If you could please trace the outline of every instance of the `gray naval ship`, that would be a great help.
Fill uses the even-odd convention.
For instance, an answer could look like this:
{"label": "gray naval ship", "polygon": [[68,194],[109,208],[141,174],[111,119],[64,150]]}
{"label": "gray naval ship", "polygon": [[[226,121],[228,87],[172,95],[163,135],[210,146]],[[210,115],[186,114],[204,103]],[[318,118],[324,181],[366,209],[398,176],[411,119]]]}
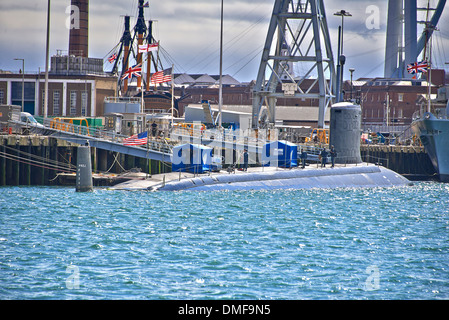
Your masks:
{"label": "gray naval ship", "polygon": [[420,139],[434,167],[439,175],[439,180],[443,182],[449,182],[449,102],[447,98],[448,87],[443,87],[438,90],[437,98],[431,101],[432,108],[429,106],[426,112],[422,111],[417,111],[413,117],[413,121],[411,125],[413,131]]}

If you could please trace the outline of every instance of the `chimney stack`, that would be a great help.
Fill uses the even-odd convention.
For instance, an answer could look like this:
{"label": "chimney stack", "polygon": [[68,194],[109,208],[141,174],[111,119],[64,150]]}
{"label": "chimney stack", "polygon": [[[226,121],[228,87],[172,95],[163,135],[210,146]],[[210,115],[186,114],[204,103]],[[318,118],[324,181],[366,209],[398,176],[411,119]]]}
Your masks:
{"label": "chimney stack", "polygon": [[[69,37],[69,55],[73,55],[79,57],[88,57],[88,18],[89,14],[88,10],[89,4],[89,0],[71,0],[72,10],[72,15],[71,15],[73,24],[71,25]],[[73,19],[80,19],[77,21],[73,21]]]}

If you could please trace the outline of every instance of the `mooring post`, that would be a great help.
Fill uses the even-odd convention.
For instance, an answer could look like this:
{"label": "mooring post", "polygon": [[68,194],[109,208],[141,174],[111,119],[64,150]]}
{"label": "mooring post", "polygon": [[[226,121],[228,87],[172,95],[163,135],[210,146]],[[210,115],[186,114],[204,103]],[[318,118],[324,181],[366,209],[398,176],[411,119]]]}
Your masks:
{"label": "mooring post", "polygon": [[[20,163],[19,161],[15,161],[15,171],[14,184],[15,186],[19,186],[20,184]],[[16,149],[16,153],[17,159],[20,159],[20,145],[18,140],[15,147]]]}
{"label": "mooring post", "polygon": [[93,191],[92,171],[91,158],[91,153],[90,148],[87,144],[87,146],[79,146],[77,152],[77,161],[76,184],[76,192],[86,192]]}
{"label": "mooring post", "polygon": [[5,186],[6,184],[6,173],[7,175],[6,166],[6,157],[3,157],[6,156],[6,150],[5,145],[6,141],[4,140],[2,140],[2,155],[5,155],[0,158],[1,162],[1,168],[0,173],[1,171],[0,184],[1,186]]}
{"label": "mooring post", "polygon": [[32,146],[32,140],[30,139],[28,140],[27,153],[28,151],[27,159],[29,163],[27,164],[26,169],[26,183],[28,186],[31,185],[31,167],[30,162],[31,164]]}

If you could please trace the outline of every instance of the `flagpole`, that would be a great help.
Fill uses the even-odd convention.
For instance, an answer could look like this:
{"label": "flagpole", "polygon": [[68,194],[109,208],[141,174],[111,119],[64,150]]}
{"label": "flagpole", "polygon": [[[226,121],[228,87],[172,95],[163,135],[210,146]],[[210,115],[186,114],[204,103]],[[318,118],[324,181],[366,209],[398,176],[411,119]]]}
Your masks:
{"label": "flagpole", "polygon": [[429,50],[428,69],[427,74],[428,74],[427,78],[428,86],[428,95],[427,108],[427,112],[431,112],[431,90],[432,82],[431,84],[432,78],[432,38],[434,37],[430,37],[429,42]]}
{"label": "flagpole", "polygon": [[174,64],[172,64],[172,68],[171,83],[172,90],[171,105],[171,127],[173,127],[174,107],[174,73],[173,75],[174,69]]}
{"label": "flagpole", "polygon": [[[160,43],[160,39],[158,42],[157,60],[155,61],[160,61],[159,60],[159,53]],[[155,83],[155,88],[154,88],[155,90],[153,91],[157,91],[157,83]],[[156,62],[156,66],[157,66],[157,62]]]}
{"label": "flagpole", "polygon": [[142,60],[141,69],[141,73],[140,77],[141,81],[141,113],[144,113],[144,97],[143,86],[144,88],[143,83],[143,62]]}
{"label": "flagpole", "polygon": [[[141,113],[144,113],[144,104],[143,100],[144,102],[143,86],[143,81],[141,81]],[[141,77],[142,79],[142,76]]]}
{"label": "flagpole", "polygon": [[222,70],[223,50],[223,4],[223,0],[221,2],[221,21],[220,42],[220,69],[219,90],[219,115],[218,113],[219,119],[219,127],[221,130],[222,124],[222,106],[223,102],[222,93]]}
{"label": "flagpole", "polygon": [[[146,81],[147,79],[146,91],[149,91],[150,89],[150,83],[151,69],[152,55],[151,51],[147,51],[147,70]],[[148,27],[148,33],[147,44],[148,48],[153,42],[152,33],[152,21],[150,19]]]}
{"label": "flagpole", "polygon": [[48,0],[47,17],[47,25],[46,46],[46,56],[45,69],[45,73],[44,102],[44,119],[46,119],[48,115],[48,92],[49,64],[49,48],[50,28],[50,0]]}
{"label": "flagpole", "polygon": [[146,87],[148,92],[150,88],[150,81],[149,81],[151,73],[151,53],[149,50],[147,53],[147,73],[146,77],[147,81]]}

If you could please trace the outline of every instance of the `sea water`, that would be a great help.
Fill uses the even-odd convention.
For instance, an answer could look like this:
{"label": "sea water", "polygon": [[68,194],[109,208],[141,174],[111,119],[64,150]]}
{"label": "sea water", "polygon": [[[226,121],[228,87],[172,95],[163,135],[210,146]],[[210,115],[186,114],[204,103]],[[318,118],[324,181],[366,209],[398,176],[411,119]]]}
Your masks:
{"label": "sea water", "polygon": [[207,192],[140,192],[114,191],[100,188],[88,193],[77,193],[74,188],[38,187],[0,187],[0,299],[449,299],[449,185],[435,182],[419,182],[411,187],[358,189]]}

